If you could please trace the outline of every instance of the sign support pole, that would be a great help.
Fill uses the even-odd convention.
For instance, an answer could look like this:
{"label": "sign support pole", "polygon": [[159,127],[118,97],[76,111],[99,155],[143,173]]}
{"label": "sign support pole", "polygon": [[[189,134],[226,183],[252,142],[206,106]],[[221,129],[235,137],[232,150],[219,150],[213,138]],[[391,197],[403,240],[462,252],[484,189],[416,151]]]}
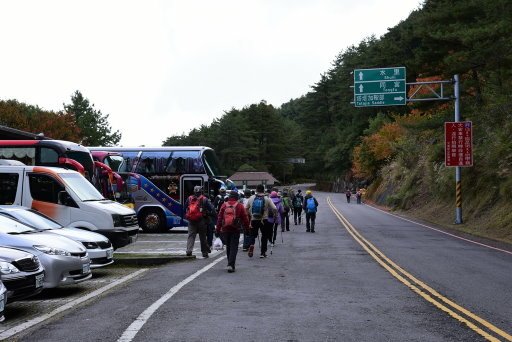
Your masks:
{"label": "sign support pole", "polygon": [[[456,215],[455,224],[463,224],[462,217],[462,205],[461,182],[461,167],[456,165],[455,170],[456,192]],[[455,122],[460,122],[460,97],[459,76],[457,73],[454,77],[454,85],[455,107]]]}

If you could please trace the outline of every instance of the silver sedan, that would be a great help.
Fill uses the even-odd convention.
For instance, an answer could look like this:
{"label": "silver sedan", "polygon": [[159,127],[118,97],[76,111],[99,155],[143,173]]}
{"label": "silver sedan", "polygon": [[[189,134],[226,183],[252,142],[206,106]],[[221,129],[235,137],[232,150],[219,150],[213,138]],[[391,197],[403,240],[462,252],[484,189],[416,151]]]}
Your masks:
{"label": "silver sedan", "polygon": [[90,269],[90,260],[84,246],[77,242],[68,238],[54,234],[39,231],[18,221],[4,215],[0,215],[0,246],[17,248],[33,254],[38,257],[45,270],[45,274],[43,288],[53,288],[62,285],[75,284],[91,278],[92,276]]}
{"label": "silver sedan", "polygon": [[91,268],[96,268],[105,266],[113,263],[113,248],[111,243],[105,236],[98,233],[88,231],[81,229],[64,227],[60,224],[47,216],[32,209],[26,207],[14,205],[0,205],[0,213],[10,216],[19,221],[36,229],[59,235],[64,236],[79,242],[85,246],[91,262]]}

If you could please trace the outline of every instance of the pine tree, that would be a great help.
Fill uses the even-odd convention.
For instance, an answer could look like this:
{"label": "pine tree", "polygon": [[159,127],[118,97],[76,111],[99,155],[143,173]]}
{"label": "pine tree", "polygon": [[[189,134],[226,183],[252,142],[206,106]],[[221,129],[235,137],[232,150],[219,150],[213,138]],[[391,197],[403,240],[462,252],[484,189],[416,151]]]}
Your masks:
{"label": "pine tree", "polygon": [[119,131],[111,132],[111,128],[108,122],[109,114],[103,114],[100,110],[96,110],[93,105],[90,104],[89,100],[82,95],[77,89],[71,98],[71,104],[64,104],[64,108],[66,112],[74,115],[76,122],[82,133],[82,139],[80,143],[86,146],[110,146],[115,145],[121,140],[121,134]]}

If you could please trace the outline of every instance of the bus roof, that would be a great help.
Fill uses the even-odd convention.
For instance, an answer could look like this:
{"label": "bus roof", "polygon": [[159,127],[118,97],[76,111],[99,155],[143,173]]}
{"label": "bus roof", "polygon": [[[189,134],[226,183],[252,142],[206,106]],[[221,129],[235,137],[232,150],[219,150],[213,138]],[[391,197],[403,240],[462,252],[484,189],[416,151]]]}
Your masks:
{"label": "bus roof", "polygon": [[61,140],[53,140],[47,139],[49,140],[0,140],[0,146],[36,146],[38,145],[43,146],[47,146],[60,147],[66,150],[79,151],[87,151],[85,146],[73,142]]}
{"label": "bus roof", "polygon": [[163,147],[86,147],[91,151],[115,151],[119,152],[136,151],[171,151],[169,150],[176,151],[197,151],[212,150],[212,148],[205,146],[165,146]]}

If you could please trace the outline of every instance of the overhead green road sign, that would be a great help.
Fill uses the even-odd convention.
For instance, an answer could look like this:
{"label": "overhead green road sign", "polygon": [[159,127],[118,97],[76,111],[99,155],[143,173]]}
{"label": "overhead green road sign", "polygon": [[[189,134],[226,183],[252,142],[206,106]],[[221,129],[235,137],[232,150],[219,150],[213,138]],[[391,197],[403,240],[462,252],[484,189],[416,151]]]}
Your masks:
{"label": "overhead green road sign", "polygon": [[354,102],[356,107],[375,106],[402,105],[406,105],[406,71],[405,67],[395,67],[391,68],[359,69],[354,70]]}

